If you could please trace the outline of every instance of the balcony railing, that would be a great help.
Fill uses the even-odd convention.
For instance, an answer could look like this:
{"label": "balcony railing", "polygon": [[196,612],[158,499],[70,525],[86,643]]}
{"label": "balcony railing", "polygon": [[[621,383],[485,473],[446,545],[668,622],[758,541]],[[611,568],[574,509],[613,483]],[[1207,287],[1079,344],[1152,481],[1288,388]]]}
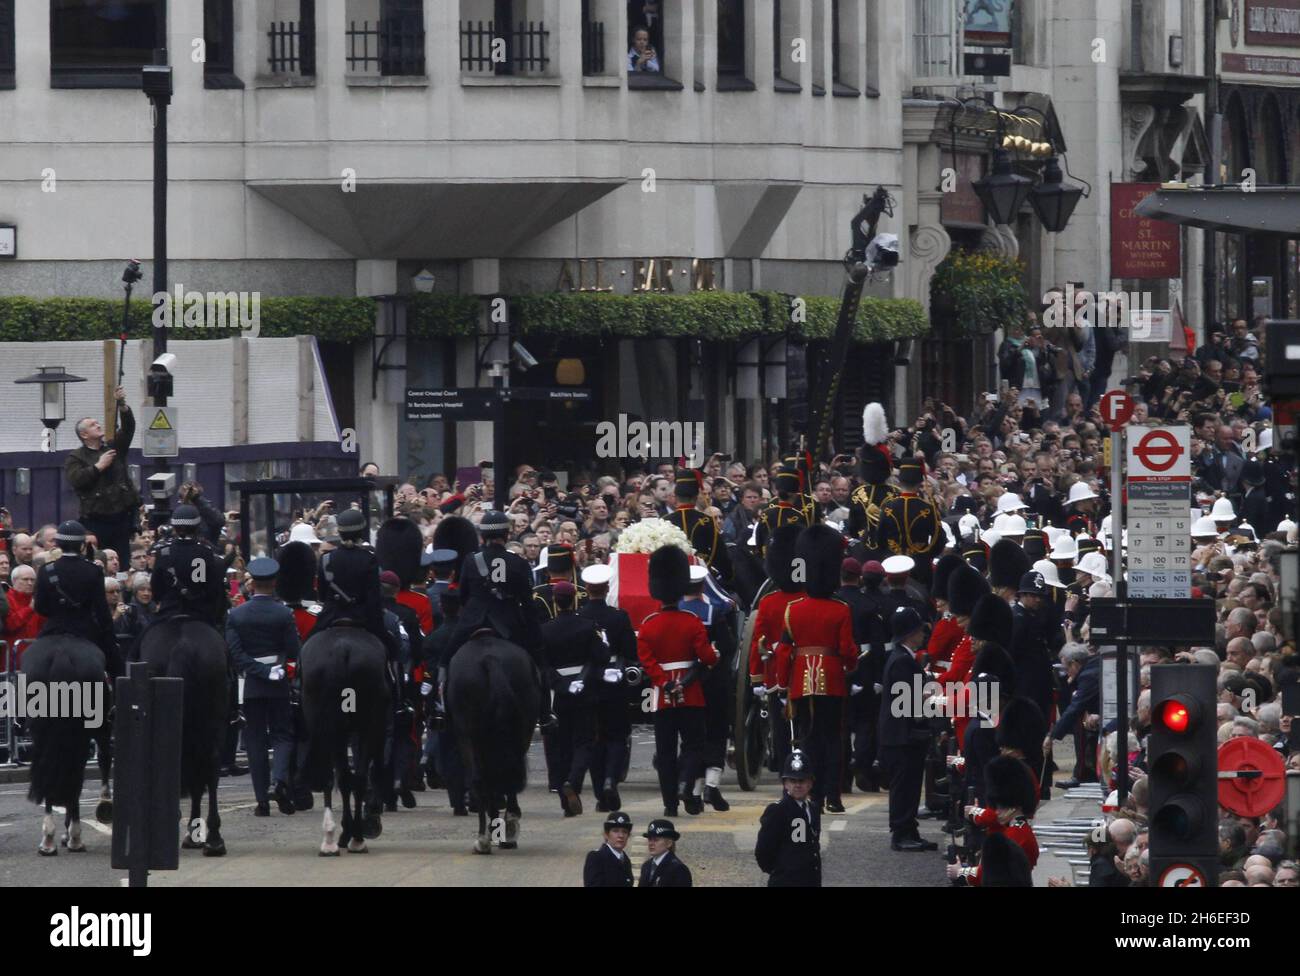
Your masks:
{"label": "balcony railing", "polygon": [[549,65],[548,48],[549,34],[543,22],[520,22],[515,29],[498,32],[493,21],[466,22],[460,24],[462,70],[473,73],[493,73],[501,75],[545,73]]}
{"label": "balcony railing", "polygon": [[603,22],[585,21],[582,26],[582,44],[583,72],[585,76],[603,75],[605,71],[605,35]]}
{"label": "balcony railing", "polygon": [[364,21],[359,29],[353,20],[346,33],[348,48],[347,66],[351,73],[376,73],[387,76],[425,76],[425,33],[423,27],[407,19],[380,20],[374,24]]}
{"label": "balcony railing", "polygon": [[274,74],[294,74],[312,78],[315,74],[315,36],[314,25],[307,21],[301,23],[285,22],[272,23],[268,33],[270,55],[269,60],[270,71]]}

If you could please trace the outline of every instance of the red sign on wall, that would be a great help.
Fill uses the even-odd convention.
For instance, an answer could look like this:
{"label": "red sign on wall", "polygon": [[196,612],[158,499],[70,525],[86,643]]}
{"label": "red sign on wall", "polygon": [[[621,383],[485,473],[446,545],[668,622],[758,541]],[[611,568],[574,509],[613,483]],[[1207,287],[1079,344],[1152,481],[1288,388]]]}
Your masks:
{"label": "red sign on wall", "polygon": [[1159,183],[1112,183],[1110,224],[1111,238],[1111,277],[1118,279],[1178,278],[1181,274],[1180,227],[1176,223],[1138,216],[1134,209],[1144,198],[1159,189]]}

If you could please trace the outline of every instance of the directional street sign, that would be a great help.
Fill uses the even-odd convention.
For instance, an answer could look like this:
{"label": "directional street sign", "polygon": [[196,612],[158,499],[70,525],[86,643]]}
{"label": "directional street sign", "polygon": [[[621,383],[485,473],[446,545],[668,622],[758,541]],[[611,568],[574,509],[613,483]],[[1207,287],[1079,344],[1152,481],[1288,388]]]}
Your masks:
{"label": "directional street sign", "polygon": [[439,389],[407,388],[405,392],[405,417],[407,421],[485,421],[494,419],[494,410],[501,398],[507,401],[541,401],[557,403],[587,402],[592,399],[591,389],[562,387],[511,387],[500,390],[490,387],[475,388]]}
{"label": "directional street sign", "polygon": [[148,407],[142,411],[148,422],[143,429],[141,447],[143,456],[147,458],[176,457],[179,452],[178,410],[174,405],[164,407]]}

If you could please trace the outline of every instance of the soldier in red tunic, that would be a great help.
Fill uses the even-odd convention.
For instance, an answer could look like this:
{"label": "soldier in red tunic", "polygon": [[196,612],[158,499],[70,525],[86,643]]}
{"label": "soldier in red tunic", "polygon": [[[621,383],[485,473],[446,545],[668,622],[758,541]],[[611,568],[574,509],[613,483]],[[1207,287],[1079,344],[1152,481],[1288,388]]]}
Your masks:
{"label": "soldier in red tunic", "polygon": [[652,688],[650,704],[654,715],[657,768],[666,817],[676,816],[679,796],[683,797],[686,813],[696,815],[703,811],[703,801],[685,786],[703,775],[703,751],[705,732],[705,697],[697,677],[699,669],[712,666],[719,660],[699,617],[676,606],[689,589],[689,562],[685,552],[674,546],[664,546],[652,554],[649,563],[649,587],[651,596],[662,604],[661,609],[646,617],[638,634],[638,655]]}
{"label": "soldier in red tunic", "polygon": [[802,525],[784,525],[775,531],[768,545],[765,562],[770,580],[779,588],[768,593],[759,601],[749,649],[749,669],[751,684],[757,696],[768,699],[768,712],[772,726],[774,755],[771,760],[779,767],[790,749],[791,726],[786,717],[785,693],[776,674],[776,649],[782,635],[786,607],[804,595],[803,584],[792,579],[796,544]]}
{"label": "soldier in red tunic", "polygon": [[778,675],[788,689],[794,712],[796,741],[808,755],[814,778],[813,801],[819,808],[823,800],[829,812],[844,812],[840,797],[844,703],[848,691],[846,676],[856,665],[859,652],[853,636],[851,611],[846,603],[832,597],[837,589],[844,548],[843,536],[828,526],[820,525],[803,529],[796,544],[797,565],[802,567],[807,596],[788,605],[778,655]]}
{"label": "soldier in red tunic", "polygon": [[[1030,820],[1036,809],[1038,793],[1030,770],[1022,760],[1001,754],[990,761],[985,770],[989,808],[966,806],[966,816],[989,835],[1002,834],[1014,842],[1024,851],[1031,869],[1037,862],[1039,850]],[[964,881],[967,885],[980,886],[983,867],[949,864],[946,869],[949,880]]]}

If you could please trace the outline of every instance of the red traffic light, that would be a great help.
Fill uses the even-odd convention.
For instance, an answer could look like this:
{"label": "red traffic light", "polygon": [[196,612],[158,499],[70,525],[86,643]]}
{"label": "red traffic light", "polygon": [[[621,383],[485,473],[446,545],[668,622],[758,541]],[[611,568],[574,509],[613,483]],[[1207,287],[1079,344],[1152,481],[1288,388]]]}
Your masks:
{"label": "red traffic light", "polygon": [[1172,700],[1164,703],[1161,709],[1161,720],[1163,725],[1171,731],[1178,734],[1184,734],[1188,729],[1191,717],[1187,708],[1183,703]]}

